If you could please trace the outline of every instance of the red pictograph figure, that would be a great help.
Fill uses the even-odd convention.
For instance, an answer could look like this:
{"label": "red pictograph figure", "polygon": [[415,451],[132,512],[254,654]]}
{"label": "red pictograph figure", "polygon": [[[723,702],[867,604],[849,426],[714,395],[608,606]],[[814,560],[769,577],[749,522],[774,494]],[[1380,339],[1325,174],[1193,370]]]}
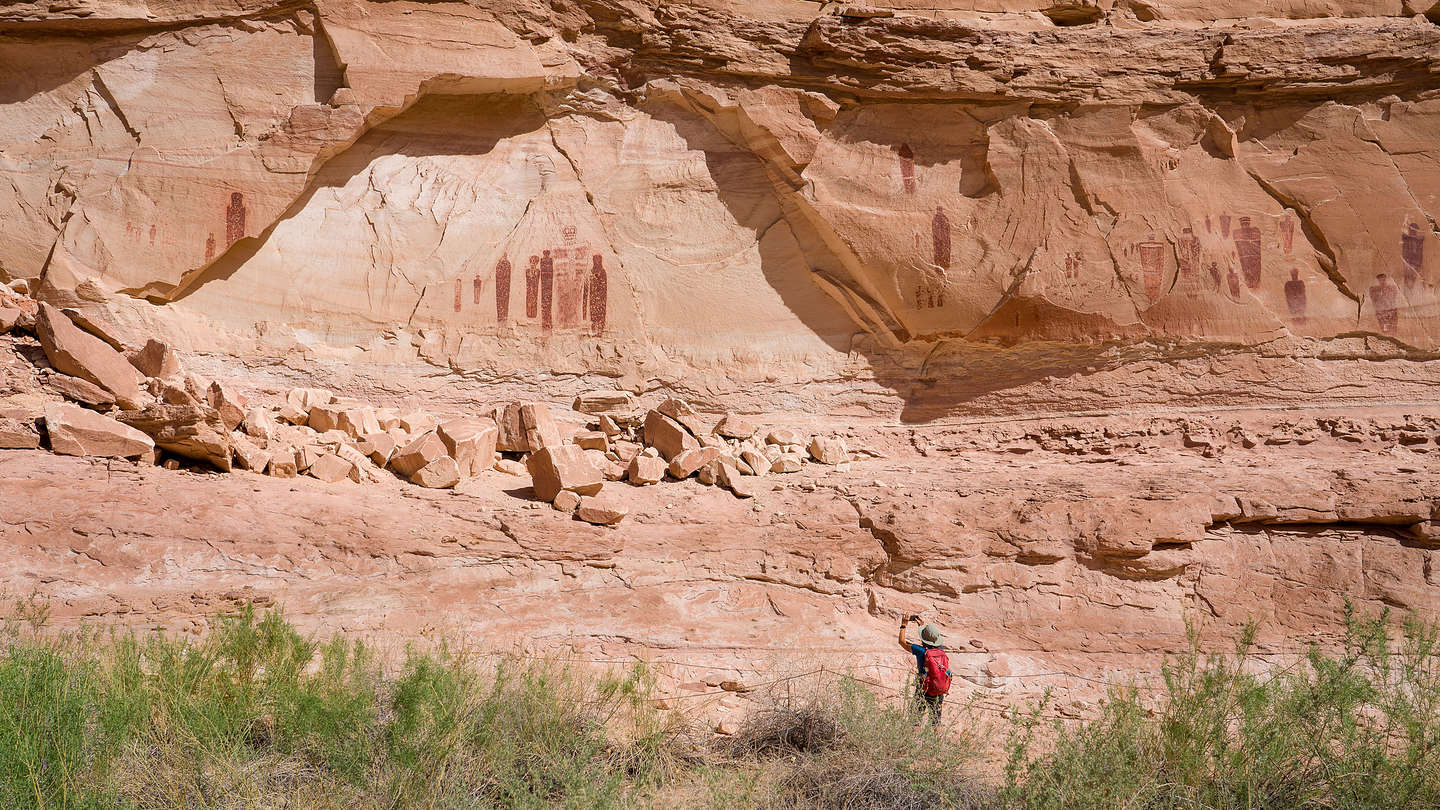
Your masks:
{"label": "red pictograph figure", "polygon": [[1423,278],[1425,235],[1416,223],[1410,223],[1405,233],[1402,234],[1402,260],[1404,265],[1403,282],[1407,293]]}
{"label": "red pictograph figure", "polygon": [[1065,259],[1064,268],[1064,277],[1067,282],[1072,282],[1078,279],[1083,261],[1080,253],[1067,253]]}
{"label": "red pictograph figure", "polygon": [[1211,288],[1216,291],[1220,290],[1222,282],[1222,278],[1221,273],[1218,267],[1218,263],[1211,261],[1207,268],[1207,273],[1211,281]]}
{"label": "red pictograph figure", "polygon": [[1205,218],[1205,226],[1207,233],[1213,233],[1213,227],[1212,220],[1211,216],[1207,214]]}
{"label": "red pictograph figure", "polygon": [[541,273],[539,264],[540,256],[531,255],[526,273],[526,317],[533,320],[538,317],[538,301]]}
{"label": "red pictograph figure", "polygon": [[897,150],[903,187],[906,194],[913,195],[916,191],[914,157],[911,147],[906,143],[901,143]]}
{"label": "red pictograph figure", "polygon": [[502,323],[508,320],[510,297],[510,280],[512,268],[507,256],[502,256],[497,263],[495,269],[495,301],[497,321]]}
{"label": "red pictograph figure", "polygon": [[1299,268],[1292,268],[1290,279],[1284,286],[1284,291],[1288,310],[1294,322],[1299,323],[1305,323],[1307,310],[1307,298],[1305,282],[1299,278]]}
{"label": "red pictograph figure", "polygon": [[602,255],[597,253],[592,255],[592,263],[587,287],[588,315],[593,334],[600,335],[604,331],[606,324],[608,301],[608,284],[607,273],[603,265]]}
{"label": "red pictograph figure", "polygon": [[1231,227],[1231,216],[1228,214],[1223,214],[1219,216],[1219,224],[1222,237],[1229,238]]}
{"label": "red pictograph figure", "polygon": [[1142,277],[1147,296],[1152,302],[1158,300],[1162,292],[1164,271],[1164,258],[1165,244],[1158,241],[1152,233],[1148,240],[1136,246],[1139,255],[1142,271]]}
{"label": "red pictograph figure", "polygon": [[208,235],[205,248],[205,261],[207,262],[211,261],[214,257],[216,249],[216,241],[213,233]]}
{"label": "red pictograph figure", "polygon": [[473,279],[473,304],[477,306],[481,303],[481,298],[483,286],[483,282],[481,277],[477,275]]}
{"label": "red pictograph figure", "polygon": [[230,204],[226,211],[226,244],[227,248],[246,235],[246,222],[247,212],[244,202],[243,194],[239,192],[232,192],[230,200]]}
{"label": "red pictograph figure", "polygon": [[156,225],[152,224],[149,229],[149,245],[154,246],[156,239],[157,229]]}
{"label": "red pictograph figure", "polygon": [[1241,293],[1240,279],[1234,268],[1230,267],[1227,272],[1227,281],[1230,297],[1234,300],[1238,301],[1240,297]]}
{"label": "red pictograph figure", "polygon": [[542,330],[549,331],[553,329],[554,262],[550,249],[542,250],[542,256],[540,260],[540,304],[541,310]]}
{"label": "red pictograph figure", "polygon": [[463,279],[457,278],[454,285],[454,298],[453,307],[455,312],[461,312],[462,308],[463,284]]}
{"label": "red pictograph figure", "polygon": [[1199,238],[1194,233],[1192,228],[1186,227],[1182,231],[1179,249],[1177,253],[1179,274],[1185,284],[1192,284],[1196,281],[1201,257],[1201,244]]}
{"label": "red pictograph figure", "polygon": [[1262,234],[1260,229],[1252,225],[1249,217],[1241,217],[1234,233],[1234,241],[1246,284],[1251,289],[1256,289],[1260,286],[1262,273],[1261,258],[1261,242]]}
{"label": "red pictograph figure", "polygon": [[554,251],[555,265],[555,294],[557,301],[557,324],[562,327],[574,327],[580,325],[582,318],[588,318],[588,301],[585,289],[590,268],[591,253],[587,245],[579,243],[577,227],[567,224],[562,230],[562,246]]}
{"label": "red pictograph figure", "polygon": [[1294,221],[1287,218],[1280,223],[1280,227],[1281,245],[1284,253],[1287,257],[1291,255],[1293,250],[1294,232]]}
{"label": "red pictograph figure", "polygon": [[951,224],[942,207],[937,207],[932,222],[933,263],[944,271],[949,269],[951,262]]}
{"label": "red pictograph figure", "polygon": [[1376,280],[1368,290],[1370,300],[1374,309],[1379,331],[1384,334],[1395,334],[1398,329],[1398,313],[1399,289],[1384,273],[1376,275]]}

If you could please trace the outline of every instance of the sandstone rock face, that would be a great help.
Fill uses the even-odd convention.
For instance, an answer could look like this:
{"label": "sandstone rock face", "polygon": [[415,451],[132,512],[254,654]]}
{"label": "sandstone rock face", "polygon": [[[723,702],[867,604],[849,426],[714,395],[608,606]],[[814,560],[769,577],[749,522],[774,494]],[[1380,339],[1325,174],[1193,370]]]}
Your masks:
{"label": "sandstone rock face", "polygon": [[497,425],[492,420],[485,418],[463,418],[445,421],[438,426],[437,434],[445,445],[450,455],[457,463],[457,473],[465,478],[492,468],[499,432]]}
{"label": "sandstone rock face", "polygon": [[66,398],[85,405],[107,408],[116,404],[115,397],[109,391],[86,380],[64,374],[50,374],[44,380],[45,385]]}
{"label": "sandstone rock face", "polygon": [[141,388],[142,376],[124,356],[100,339],[80,329],[63,313],[48,304],[41,304],[36,325],[36,335],[51,365],[59,372],[83,379],[109,392],[123,408],[140,408],[146,396]]}
{"label": "sandstone rock face", "polygon": [[53,404],[45,408],[45,424],[51,447],[57,454],[119,458],[136,458],[151,452],[156,445],[147,435],[112,418],[71,405]]}
{"label": "sandstone rock face", "polygon": [[0,417],[0,449],[34,449],[40,447],[41,439],[40,434],[32,420],[7,417]]}

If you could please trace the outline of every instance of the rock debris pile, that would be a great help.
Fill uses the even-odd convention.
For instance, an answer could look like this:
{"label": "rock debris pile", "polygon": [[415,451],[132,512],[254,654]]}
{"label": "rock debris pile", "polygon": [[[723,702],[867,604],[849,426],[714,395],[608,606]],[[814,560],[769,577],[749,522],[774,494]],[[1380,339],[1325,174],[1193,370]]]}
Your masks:
{"label": "rock debris pile", "polygon": [[767,476],[799,472],[806,464],[843,465],[851,459],[843,439],[778,427],[766,431],[737,413],[708,418],[680,399],[669,398],[647,409],[628,391],[596,391],[579,396],[572,407],[584,417],[582,429],[569,436],[546,403],[502,402],[481,413],[450,415],[382,407],[319,388],[292,388],[277,405],[251,402],[224,383],[187,373],[171,347],[152,339],[140,348],[129,347],[77,313],[31,299],[23,280],[0,291],[0,326],[32,334],[42,354],[32,358],[49,397],[37,411],[10,408],[0,413],[0,448],[48,448],[59,454],[139,460],[177,470],[188,461],[227,472],[237,469],[283,478],[306,475],[325,482],[379,483],[387,472],[420,487],[450,488],[489,471],[531,477],[535,497],[590,524],[609,525],[622,521],[628,512],[619,482],[641,487],[689,479],[724,488],[740,498],[754,497]]}

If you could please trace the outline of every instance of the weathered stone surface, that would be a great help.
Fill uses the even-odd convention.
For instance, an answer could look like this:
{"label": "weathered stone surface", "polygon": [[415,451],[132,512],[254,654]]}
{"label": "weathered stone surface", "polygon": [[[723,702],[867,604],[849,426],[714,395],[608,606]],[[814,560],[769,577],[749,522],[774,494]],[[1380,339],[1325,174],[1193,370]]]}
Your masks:
{"label": "weathered stone surface", "polygon": [[735,414],[727,413],[716,425],[713,432],[723,437],[731,439],[749,439],[756,434],[758,427],[746,419]]}
{"label": "weathered stone surface", "polygon": [[563,490],[557,494],[552,503],[553,508],[558,511],[568,514],[573,514],[581,502],[582,496],[575,492],[568,490]]}
{"label": "weathered stone surface", "polygon": [[656,410],[647,412],[644,424],[644,443],[659,451],[660,455],[668,461],[687,450],[698,448],[699,444],[694,437],[680,423]]}
{"label": "weathered stone surface", "polygon": [[7,333],[17,326],[17,324],[22,316],[22,311],[15,307],[0,303],[0,335]]}
{"label": "weathered stone surface", "polygon": [[522,403],[515,402],[495,406],[491,412],[492,419],[496,422],[499,433],[497,439],[497,452],[529,453],[529,446],[521,416]]}
{"label": "weathered stone surface", "polygon": [[387,433],[381,432],[364,435],[357,444],[357,449],[368,456],[374,464],[382,468],[388,465],[391,458],[400,447],[395,438]]}
{"label": "weathered stone surface", "polygon": [[437,434],[445,445],[450,456],[457,462],[459,473],[462,477],[474,476],[493,467],[499,433],[498,427],[493,420],[483,417],[465,417],[445,421],[438,426]]}
{"label": "weathered stone surface", "polygon": [[525,403],[520,410],[520,422],[525,435],[526,444],[529,451],[533,452],[560,444],[560,433],[548,406],[542,403]]}
{"label": "weathered stone surface", "polygon": [[239,396],[226,385],[214,380],[206,391],[206,403],[217,412],[227,431],[234,431],[244,419],[245,411],[245,399]]}
{"label": "weathered stone surface", "polygon": [[810,441],[807,448],[810,457],[817,462],[829,465],[836,465],[849,460],[849,455],[843,439],[836,437],[815,436]]}
{"label": "weathered stone surface", "polygon": [[343,408],[338,412],[335,427],[344,432],[349,436],[357,439],[365,435],[381,432],[383,429],[373,408],[366,406],[354,406]]}
{"label": "weathered stone surface", "polygon": [[582,521],[598,525],[613,525],[622,521],[628,515],[628,508],[608,495],[581,497],[575,512],[575,516]]}
{"label": "weathered stone surface", "polygon": [[292,450],[287,449],[282,451],[277,451],[271,458],[265,472],[270,476],[278,478],[297,478],[298,472]]}
{"label": "weathered stone surface", "polygon": [[456,460],[448,455],[436,459],[414,473],[409,479],[414,483],[429,488],[447,488],[454,487],[461,479],[461,471]]}
{"label": "weathered stone surface", "polygon": [[574,438],[572,442],[583,449],[592,450],[598,450],[605,453],[609,448],[608,443],[608,439],[605,433],[601,431],[588,431],[577,434]]}
{"label": "weathered stone surface", "polygon": [[312,405],[308,411],[307,426],[319,433],[323,433],[339,429],[340,413],[343,406],[327,403]]}
{"label": "weathered stone surface", "polygon": [[553,501],[560,491],[568,490],[584,495],[592,495],[600,491],[603,484],[603,475],[589,460],[582,449],[573,445],[558,445],[544,448],[530,455],[527,464],[536,497],[543,501]]}
{"label": "weathered stone surface", "polygon": [[140,408],[148,398],[142,389],[143,377],[124,356],[102,340],[78,328],[64,313],[52,306],[41,303],[36,325],[36,335],[51,366],[59,372],[86,380],[108,391],[123,408]]}
{"label": "weathered stone surface", "polygon": [[786,453],[776,458],[771,464],[770,471],[774,473],[794,473],[803,470],[803,460],[799,455]]}
{"label": "weathered stone surface", "polygon": [[0,417],[0,449],[34,449],[40,447],[41,437],[33,419]]}
{"label": "weathered stone surface", "polygon": [[168,345],[152,338],[147,341],[144,347],[127,355],[131,364],[146,377],[157,378],[170,378],[180,376],[183,372],[179,359]]}
{"label": "weathered stone surface", "polygon": [[293,388],[286,392],[285,404],[295,411],[308,413],[310,409],[316,406],[329,403],[334,395],[329,389],[311,388]]}
{"label": "weathered stone surface", "polygon": [[721,455],[719,448],[709,447],[703,448],[693,448],[682,452],[670,460],[668,471],[672,477],[683,480],[709,464]]}
{"label": "weathered stone surface", "polygon": [[55,373],[45,376],[44,385],[70,400],[89,406],[105,408],[115,404],[115,396],[108,391],[86,380],[64,374]]}
{"label": "weathered stone surface", "polygon": [[525,463],[515,460],[502,458],[495,461],[494,470],[513,476],[521,477],[529,475],[527,467]]}
{"label": "weathered stone surface", "polygon": [[803,445],[805,442],[805,435],[797,430],[786,428],[777,428],[769,431],[766,437],[766,442],[770,444],[786,446],[791,445]]}
{"label": "weathered stone surface", "polygon": [[143,409],[118,412],[116,419],[143,432],[154,440],[154,445],[169,453],[209,464],[219,470],[230,471],[232,464],[232,434],[215,409],[201,405],[154,404]]}
{"label": "weathered stone surface", "polygon": [[149,436],[112,418],[72,405],[52,403],[44,408],[45,425],[51,449],[58,454],[119,458],[137,458],[152,452],[155,445]]}
{"label": "weathered stone surface", "polygon": [[390,461],[390,468],[402,477],[410,478],[418,471],[442,457],[448,456],[448,451],[445,444],[433,430],[423,434],[395,452]]}
{"label": "weathered stone surface", "polygon": [[235,434],[231,438],[234,460],[241,469],[262,473],[267,469],[271,460],[271,454],[268,450],[258,446],[246,436]]}
{"label": "weathered stone surface", "polygon": [[701,415],[684,400],[670,398],[661,402],[655,410],[681,425],[694,436],[704,435],[713,432],[711,428],[711,420]]}
{"label": "weathered stone surface", "polygon": [[635,395],[627,391],[590,391],[578,395],[572,406],[573,410],[591,415],[622,416],[630,416],[638,410],[638,403]]}
{"label": "weathered stone surface", "polygon": [[354,473],[354,464],[332,453],[322,453],[307,470],[307,474],[326,483],[336,483],[350,478]]}
{"label": "weathered stone surface", "polygon": [[752,477],[742,474],[736,464],[718,464],[714,467],[716,484],[729,490],[734,493],[736,497],[743,498],[755,497],[758,485]]}
{"label": "weathered stone surface", "polygon": [[769,473],[772,463],[765,455],[754,450],[748,448],[740,452],[740,460],[749,470],[752,475],[763,476]]}
{"label": "weathered stone surface", "polygon": [[663,480],[667,469],[667,463],[662,458],[638,455],[631,460],[627,470],[627,477],[630,483],[638,485],[656,484]]}

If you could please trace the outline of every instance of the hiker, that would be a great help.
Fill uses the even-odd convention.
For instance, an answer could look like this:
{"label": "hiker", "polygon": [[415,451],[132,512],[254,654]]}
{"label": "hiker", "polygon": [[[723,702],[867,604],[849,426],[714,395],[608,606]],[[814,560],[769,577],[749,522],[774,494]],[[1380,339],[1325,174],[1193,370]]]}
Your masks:
{"label": "hiker", "polygon": [[920,623],[920,616],[912,614],[901,622],[899,634],[899,645],[916,658],[918,674],[915,701],[916,713],[926,713],[933,724],[939,726],[943,701],[950,688],[951,676],[948,666],[948,657],[942,645],[942,638],[938,627],[932,624],[924,625],[921,631],[921,644],[911,644],[907,638],[907,630],[910,622]]}

